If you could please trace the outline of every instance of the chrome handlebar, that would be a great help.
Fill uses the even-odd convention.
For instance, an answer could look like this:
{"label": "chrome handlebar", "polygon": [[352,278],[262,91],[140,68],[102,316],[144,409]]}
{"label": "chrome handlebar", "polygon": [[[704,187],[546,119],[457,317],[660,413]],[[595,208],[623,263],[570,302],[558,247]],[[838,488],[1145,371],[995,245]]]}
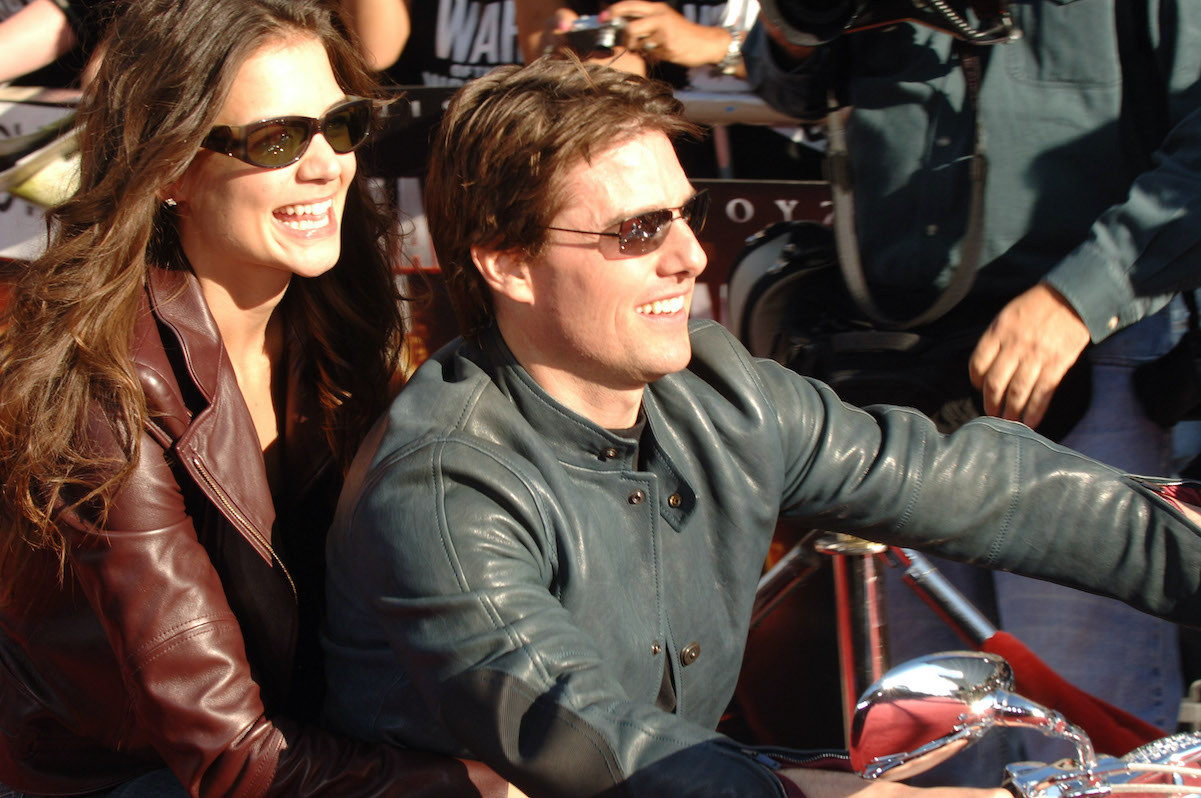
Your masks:
{"label": "chrome handlebar", "polygon": [[997,727],[1031,728],[1049,737],[1067,740],[1076,746],[1076,756],[1053,763],[1023,762],[1007,765],[1004,786],[1021,798],[1077,798],[1136,793],[1148,796],[1201,794],[1201,733],[1184,733],[1162,738],[1120,756],[1097,756],[1087,734],[1058,713],[1013,692],[1013,673],[1008,663],[996,655],[973,652],[945,652],[916,659],[892,669],[866,690],[858,702],[851,725],[851,765],[864,778],[894,780],[908,778],[946,760]]}

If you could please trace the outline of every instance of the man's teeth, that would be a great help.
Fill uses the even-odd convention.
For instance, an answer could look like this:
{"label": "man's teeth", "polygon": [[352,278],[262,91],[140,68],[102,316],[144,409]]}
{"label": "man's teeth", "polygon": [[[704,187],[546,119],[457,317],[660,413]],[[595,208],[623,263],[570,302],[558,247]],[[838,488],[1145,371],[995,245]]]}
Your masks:
{"label": "man's teeth", "polygon": [[284,225],[297,230],[311,230],[326,226],[330,223],[328,213],[332,205],[332,198],[318,203],[285,206],[276,211],[276,215]]}
{"label": "man's teeth", "polygon": [[673,298],[664,300],[659,300],[640,306],[636,308],[637,312],[647,315],[674,314],[683,309],[685,302],[684,296],[678,296]]}

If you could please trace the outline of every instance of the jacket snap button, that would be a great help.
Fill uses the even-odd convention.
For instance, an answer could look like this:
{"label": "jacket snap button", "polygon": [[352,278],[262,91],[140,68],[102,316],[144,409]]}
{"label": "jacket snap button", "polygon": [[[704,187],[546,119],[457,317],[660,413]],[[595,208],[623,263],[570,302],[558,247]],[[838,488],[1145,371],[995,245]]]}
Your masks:
{"label": "jacket snap button", "polygon": [[680,659],[683,666],[687,666],[696,661],[700,653],[701,647],[698,642],[693,642],[684,647],[681,651],[680,655]]}
{"label": "jacket snap button", "polygon": [[651,650],[652,656],[658,656],[661,651],[661,647],[660,642],[656,641],[652,643]]}
{"label": "jacket snap button", "polygon": [[602,451],[600,456],[602,460],[612,460],[618,456],[618,450],[615,448],[607,448]]}
{"label": "jacket snap button", "polygon": [[642,490],[636,490],[628,495],[628,503],[632,505],[636,505],[641,503],[644,500],[645,496]]}
{"label": "jacket snap button", "polygon": [[679,508],[682,504],[682,496],[678,493],[674,493],[669,496],[668,501],[669,506],[673,508]]}

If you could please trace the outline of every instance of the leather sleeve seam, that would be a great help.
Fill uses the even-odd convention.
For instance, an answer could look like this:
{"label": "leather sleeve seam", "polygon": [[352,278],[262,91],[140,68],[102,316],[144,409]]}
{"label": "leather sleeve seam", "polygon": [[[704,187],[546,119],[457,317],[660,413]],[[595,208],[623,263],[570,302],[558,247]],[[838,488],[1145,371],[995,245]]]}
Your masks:
{"label": "leather sleeve seam", "polygon": [[238,627],[236,619],[229,613],[210,616],[203,616],[184,623],[177,624],[161,633],[154,639],[127,657],[132,668],[137,671],[168,653],[180,645],[189,641],[198,635],[211,634],[217,627],[226,626]]}

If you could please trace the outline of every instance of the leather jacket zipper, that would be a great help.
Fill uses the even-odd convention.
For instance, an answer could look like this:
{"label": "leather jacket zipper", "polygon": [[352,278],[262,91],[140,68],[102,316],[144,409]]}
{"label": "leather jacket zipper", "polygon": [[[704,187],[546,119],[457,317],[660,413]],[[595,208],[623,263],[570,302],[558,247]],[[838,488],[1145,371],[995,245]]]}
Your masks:
{"label": "leather jacket zipper", "polygon": [[784,767],[819,768],[849,772],[852,771],[849,752],[843,749],[820,749],[805,751],[783,748],[776,746],[744,746],[739,749],[743,754],[772,770]]}
{"label": "leather jacket zipper", "polygon": [[269,553],[272,560],[279,565],[292,590],[294,600],[298,601],[298,593],[295,583],[286,566],[271,545],[269,540],[265,538],[233,504],[197,457],[193,456],[191,460],[198,473],[212,494],[226,511],[227,517],[234,521],[242,533],[248,536],[264,548]]}

